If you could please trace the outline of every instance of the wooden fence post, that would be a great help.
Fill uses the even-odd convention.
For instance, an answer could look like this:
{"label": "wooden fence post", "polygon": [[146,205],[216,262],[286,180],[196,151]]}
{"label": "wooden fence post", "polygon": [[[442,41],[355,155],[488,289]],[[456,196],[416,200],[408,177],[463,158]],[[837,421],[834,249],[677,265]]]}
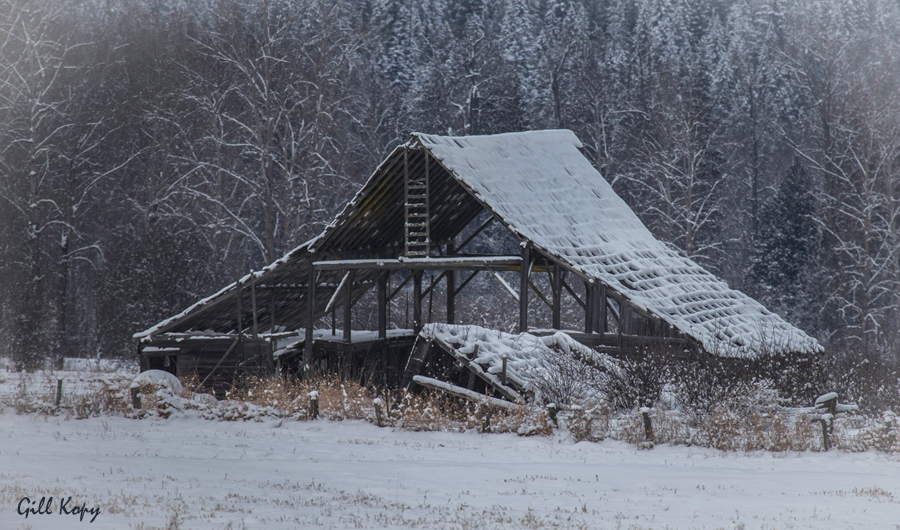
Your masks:
{"label": "wooden fence post", "polygon": [[825,414],[820,421],[822,429],[823,443],[823,447],[826,452],[830,449],[831,445],[829,436],[832,426],[832,422],[833,418],[831,414]]}
{"label": "wooden fence post", "polygon": [[651,409],[647,407],[642,407],[640,410],[642,416],[645,439],[646,442],[653,442],[654,438],[651,421],[649,414]]}
{"label": "wooden fence post", "polygon": [[489,432],[490,427],[491,411],[490,407],[486,404],[481,404],[481,413],[482,425],[481,432],[485,433]]}
{"label": "wooden fence post", "polygon": [[384,418],[382,408],[384,404],[383,400],[379,397],[374,400],[377,426],[382,427],[384,426]]}
{"label": "wooden fence post", "polygon": [[135,387],[130,389],[131,393],[132,403],[134,410],[141,410],[142,406],[139,387]]}
{"label": "wooden fence post", "polygon": [[547,405],[547,409],[551,420],[555,427],[559,427],[557,417],[559,409],[555,404],[552,403]]}
{"label": "wooden fence post", "polygon": [[316,419],[319,414],[319,408],[318,391],[314,390],[309,392],[310,404],[309,414],[311,417],[311,419]]}
{"label": "wooden fence post", "polygon": [[58,410],[60,407],[62,395],[62,379],[58,379],[57,382],[56,396],[55,405]]}

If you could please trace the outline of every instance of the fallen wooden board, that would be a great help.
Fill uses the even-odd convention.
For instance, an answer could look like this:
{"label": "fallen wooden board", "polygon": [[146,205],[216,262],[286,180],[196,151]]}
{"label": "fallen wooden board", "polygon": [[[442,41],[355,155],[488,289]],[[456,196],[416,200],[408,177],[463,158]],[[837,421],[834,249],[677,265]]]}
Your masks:
{"label": "fallen wooden board", "polygon": [[413,377],[413,382],[427,388],[437,390],[459,397],[465,398],[480,404],[498,407],[507,410],[519,405],[509,401],[491,397],[454,385],[428,377],[417,375]]}

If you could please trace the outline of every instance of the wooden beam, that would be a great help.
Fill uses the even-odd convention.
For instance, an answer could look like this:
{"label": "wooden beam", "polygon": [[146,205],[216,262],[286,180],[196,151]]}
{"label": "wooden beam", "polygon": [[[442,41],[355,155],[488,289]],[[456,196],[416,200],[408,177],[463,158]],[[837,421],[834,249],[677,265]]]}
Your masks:
{"label": "wooden beam", "polygon": [[[305,334],[303,361],[303,367],[300,368],[305,371],[311,361],[311,357],[313,344],[313,330],[315,322],[316,271],[314,267],[310,264],[308,268],[307,301],[307,314]],[[311,263],[315,255],[310,255]]]}
{"label": "wooden beam", "polygon": [[561,329],[561,274],[562,270],[559,264],[554,261],[552,273],[548,271],[551,281],[551,286],[553,297],[551,309],[552,315],[552,329]]}
{"label": "wooden beam", "polygon": [[229,347],[214,367],[206,376],[197,386],[194,390],[194,392],[201,388],[218,369],[224,361],[234,349],[240,341],[240,337],[236,337],[234,341]]}
{"label": "wooden beam", "polygon": [[464,287],[481,271],[477,271],[477,270],[472,272],[454,292],[454,296],[458,294],[459,294]]}
{"label": "wooden beam", "polygon": [[420,333],[423,324],[422,317],[422,270],[417,270],[413,272],[414,287],[413,292],[413,300],[414,304],[413,311],[413,328],[415,333]]}
{"label": "wooden beam", "polygon": [[492,214],[485,223],[484,223],[477,229],[466,239],[462,242],[456,250],[458,251],[461,250],[486,228],[496,219]]}
{"label": "wooden beam", "polygon": [[590,334],[594,332],[594,311],[596,307],[596,293],[594,284],[589,281],[585,280],[584,283],[586,294],[586,302],[584,307],[585,325],[585,333]]}
{"label": "wooden beam", "polygon": [[534,282],[529,279],[528,283],[531,288],[538,296],[547,307],[552,309],[552,304],[546,297],[539,289]]}
{"label": "wooden beam", "polygon": [[352,321],[352,307],[353,303],[352,296],[352,288],[355,271],[351,270],[347,272],[348,280],[344,289],[345,296],[344,307],[343,338],[344,342],[351,343]]}
{"label": "wooden beam", "polygon": [[598,303],[599,305],[599,323],[597,331],[602,334],[608,332],[607,317],[607,288],[606,284],[601,283]]}
{"label": "wooden beam", "polygon": [[276,326],[275,313],[276,301],[277,289],[272,289],[270,292],[270,316],[269,314],[270,322],[270,333],[274,335]]}
{"label": "wooden beam", "polygon": [[450,256],[446,257],[407,258],[389,259],[358,259],[315,261],[313,265],[316,270],[351,270],[358,269],[385,270],[486,270],[490,268],[496,269],[502,267],[518,267],[521,263],[522,258],[518,256]]}
{"label": "wooden beam", "polygon": [[235,271],[236,281],[235,283],[236,287],[236,304],[237,322],[236,331],[240,339],[243,327],[242,314],[242,294],[241,287],[240,276],[239,272]]}
{"label": "wooden beam", "polygon": [[383,271],[378,274],[377,289],[378,333],[379,338],[386,338],[387,322],[387,283],[390,272],[386,271]]}
{"label": "wooden beam", "polygon": [[581,299],[568,284],[568,283],[563,280],[561,283],[563,287],[567,290],[577,303],[583,308],[585,308],[585,302],[581,300]]}
{"label": "wooden beam", "polygon": [[351,275],[352,271],[348,271],[342,275],[342,279],[336,287],[323,312],[327,314],[327,313],[333,310],[340,294],[345,285],[349,282],[352,287],[352,282]]}
{"label": "wooden beam", "polygon": [[525,333],[528,329],[528,289],[531,260],[530,253],[530,245],[526,243],[522,248],[521,255],[520,287],[519,292],[520,313],[519,318],[519,333]]}
{"label": "wooden beam", "polygon": [[414,274],[410,274],[403,280],[397,288],[392,291],[388,297],[388,301],[392,300],[401,289],[413,278]]}
{"label": "wooden beam", "polygon": [[500,408],[507,410],[517,406],[516,403],[492,397],[435,379],[419,375],[415,375],[411,380],[415,383],[429,389],[436,390],[458,397],[470,400],[476,403]]}
{"label": "wooden beam", "polygon": [[429,295],[432,291],[435,286],[444,278],[449,271],[444,271],[436,278],[432,278],[432,279],[428,287],[423,291],[422,295],[423,297]]}
{"label": "wooden beam", "polygon": [[[455,296],[456,292],[455,281],[455,271],[451,270],[446,270],[446,321],[450,324],[455,324]],[[448,256],[453,255],[455,252],[454,244],[452,241],[447,244],[447,252]]]}
{"label": "wooden beam", "polygon": [[257,307],[255,289],[255,275],[252,271],[250,275],[251,297],[251,303],[253,326],[253,334],[255,341],[259,336],[258,330]]}

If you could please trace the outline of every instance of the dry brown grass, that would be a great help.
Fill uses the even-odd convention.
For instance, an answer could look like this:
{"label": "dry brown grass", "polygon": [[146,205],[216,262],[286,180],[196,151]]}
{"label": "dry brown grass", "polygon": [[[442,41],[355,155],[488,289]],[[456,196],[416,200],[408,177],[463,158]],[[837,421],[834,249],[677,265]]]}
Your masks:
{"label": "dry brown grass", "polygon": [[[234,421],[261,420],[267,417],[293,421],[311,421],[310,392],[318,392],[319,418],[335,421],[362,420],[390,427],[416,431],[515,433],[522,435],[551,435],[555,430],[546,408],[521,406],[507,410],[486,406],[434,391],[410,392],[364,386],[352,381],[343,381],[337,376],[320,376],[301,381],[295,378],[245,378],[230,391],[226,400],[217,402],[212,396],[192,393],[198,382],[195,378],[183,378],[184,392],[179,396],[163,395],[145,384],[141,389],[142,409],[136,412],[131,404],[130,377],[106,377],[78,376],[64,380],[63,398],[56,408],[56,377],[52,374],[19,374],[9,393],[0,397],[0,404],[11,407],[19,414],[61,415],[76,419],[112,415],[140,418],[150,414],[165,418],[178,411],[198,411],[203,418]],[[777,406],[750,406],[725,402],[706,412],[687,413],[660,405],[650,411],[654,444],[698,445],[728,451],[768,451],[772,452],[822,450],[821,427],[802,414],[794,414]],[[603,401],[561,413],[565,420],[562,425],[576,441],[597,441],[612,437],[647,448],[641,414],[636,411],[619,412]],[[831,444],[840,450],[900,452],[900,427],[894,414],[887,412],[878,418],[859,414],[842,416],[835,422]],[[376,414],[376,403],[381,403],[381,419]]]}
{"label": "dry brown grass", "polygon": [[65,415],[79,419],[104,415],[124,415],[133,411],[130,406],[130,401],[128,388],[129,382],[127,377],[95,377],[63,378],[62,396],[57,407],[57,378],[47,372],[42,376],[29,373],[20,373],[12,395],[0,396],[0,404],[10,406],[20,414]]}
{"label": "dry brown grass", "polygon": [[339,377],[332,375],[301,380],[294,378],[245,378],[229,395],[228,404],[223,407],[222,419],[234,420],[255,418],[260,414],[300,420],[311,420],[310,392],[317,391],[319,417],[334,421],[349,420],[362,420],[377,423],[376,399],[382,403],[382,425],[416,431],[452,431],[511,432],[527,435],[549,434],[553,429],[546,411],[522,406],[506,410],[482,405],[433,391],[413,393],[402,390],[389,390],[364,386],[352,381],[342,381]]}

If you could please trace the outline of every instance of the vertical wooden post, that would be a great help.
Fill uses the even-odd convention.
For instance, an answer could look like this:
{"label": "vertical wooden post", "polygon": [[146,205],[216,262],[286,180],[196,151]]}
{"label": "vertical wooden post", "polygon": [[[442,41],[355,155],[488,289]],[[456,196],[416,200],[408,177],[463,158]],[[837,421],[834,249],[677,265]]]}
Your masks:
{"label": "vertical wooden post", "polygon": [[608,329],[607,320],[607,289],[606,284],[601,283],[599,290],[599,298],[598,302],[599,306],[599,319],[598,332],[601,334],[606,333]]}
{"label": "vertical wooden post", "polygon": [[377,294],[378,328],[378,338],[385,339],[386,337],[387,323],[387,283],[389,271],[379,271],[377,278]]}
{"label": "vertical wooden post", "polygon": [[554,263],[552,275],[551,279],[552,283],[552,292],[553,296],[552,305],[552,328],[557,330],[561,329],[561,291],[562,287],[561,276],[562,270],[559,263]]}
{"label": "vertical wooden post", "polygon": [[[467,388],[469,390],[473,390],[476,380],[476,376],[474,371],[470,370],[468,375]],[[474,346],[473,352],[471,356],[472,359],[477,359],[478,355],[479,345],[476,343]]]}
{"label": "vertical wooden post", "polygon": [[501,378],[502,385],[506,385],[507,381],[507,371],[508,357],[504,354],[502,357]]}
{"label": "vertical wooden post", "polygon": [[490,406],[485,403],[481,405],[482,426],[481,431],[482,433],[486,433],[490,431],[491,411]]}
{"label": "vertical wooden post", "polygon": [[237,321],[236,330],[239,336],[242,334],[243,325],[242,304],[242,296],[240,280],[240,275],[239,271],[235,271],[235,275],[236,279],[235,283],[236,289],[236,307]]}
{"label": "vertical wooden post", "polygon": [[142,408],[140,392],[139,388],[135,387],[130,389],[131,397],[132,401],[132,405],[135,410],[141,410]]}
{"label": "vertical wooden post", "polygon": [[[446,320],[448,324],[455,324],[455,295],[456,285],[455,270],[448,270],[446,276],[446,290],[447,304],[446,311],[447,313]],[[447,255],[449,256],[454,254],[455,250],[453,241],[447,244]]]}
{"label": "vertical wooden post", "polygon": [[309,259],[307,298],[307,312],[305,336],[303,360],[303,371],[307,370],[311,361],[313,344],[313,332],[315,317],[316,279],[316,272],[313,263],[316,259],[315,254],[311,254]]}
{"label": "vertical wooden post", "polygon": [[530,248],[529,244],[522,245],[521,255],[522,259],[520,275],[520,279],[519,300],[520,304],[519,327],[519,332],[524,333],[528,331],[528,293],[529,289],[528,278],[531,263]]}
{"label": "vertical wooden post", "polygon": [[383,411],[384,401],[380,397],[376,397],[374,401],[374,405],[375,409],[377,425],[380,427],[384,427],[384,416]]}
{"label": "vertical wooden post", "polygon": [[651,421],[649,414],[651,409],[647,407],[642,407],[640,410],[642,416],[645,438],[645,442],[653,442],[654,438]]}
{"label": "vertical wooden post", "polygon": [[586,280],[584,281],[585,291],[585,333],[590,334],[594,332],[594,323],[595,319],[594,316],[596,305],[596,292],[594,284],[591,282]]}
{"label": "vertical wooden post", "polygon": [[349,270],[348,275],[347,282],[345,286],[345,293],[343,333],[343,338],[344,342],[351,343],[352,311],[352,288],[355,275],[355,270]]}
{"label": "vertical wooden post", "polygon": [[[254,350],[252,355],[258,356],[260,355],[259,348],[259,341],[257,312],[257,308],[255,290],[255,274],[251,271],[250,277],[251,295],[251,303],[253,327]],[[257,363],[263,363],[264,359],[257,358]]]}
{"label": "vertical wooden post", "polygon": [[240,272],[235,270],[236,282],[236,299],[237,321],[238,346],[240,351],[240,361],[244,361],[243,328],[242,297],[242,293],[240,281]]}
{"label": "vertical wooden post", "polygon": [[57,382],[56,400],[55,405],[58,410],[60,407],[62,395],[62,379],[58,379]]}
{"label": "vertical wooden post", "polygon": [[310,400],[310,409],[309,414],[312,419],[316,419],[319,414],[319,400],[318,391],[314,390],[308,393]]}
{"label": "vertical wooden post", "polygon": [[413,303],[413,330],[417,335],[422,329],[423,322],[422,319],[422,282],[423,270],[412,271],[414,276]]}
{"label": "vertical wooden post", "polygon": [[617,331],[617,346],[621,348],[623,344],[623,340],[622,337],[624,332],[623,328],[625,319],[625,302],[621,299],[617,301],[618,308]]}
{"label": "vertical wooden post", "polygon": [[277,289],[273,288],[270,291],[270,333],[273,334],[276,332],[275,305]]}
{"label": "vertical wooden post", "polygon": [[632,318],[630,305],[627,300],[623,300],[621,307],[620,313],[621,317],[621,323],[622,333],[626,335],[631,334],[631,322]]}

